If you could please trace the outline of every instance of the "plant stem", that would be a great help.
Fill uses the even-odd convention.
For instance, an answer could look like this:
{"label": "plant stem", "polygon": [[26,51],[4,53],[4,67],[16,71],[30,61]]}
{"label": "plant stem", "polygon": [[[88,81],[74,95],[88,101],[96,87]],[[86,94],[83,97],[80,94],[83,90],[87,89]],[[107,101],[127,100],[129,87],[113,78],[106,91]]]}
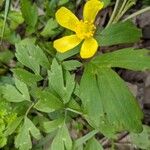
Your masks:
{"label": "plant stem", "polygon": [[136,12],[132,14],[123,20],[123,22],[124,22],[132,18],[136,17],[136,16],[141,14],[147,11],[150,11],[150,6],[148,7],[147,7]]}
{"label": "plant stem", "polygon": [[80,115],[83,115],[83,113],[73,109],[69,108],[65,109],[72,112],[73,112]]}
{"label": "plant stem", "polygon": [[113,23],[118,21],[120,18],[120,14],[121,16],[122,12],[124,9],[128,0],[124,0],[122,5],[117,14],[113,21]]}
{"label": "plant stem", "polygon": [[117,0],[112,14],[110,19],[106,27],[108,27],[113,21],[115,17],[119,4],[119,1],[121,0]]}
{"label": "plant stem", "polygon": [[10,4],[10,0],[6,0],[5,3],[5,7],[4,20],[2,31],[1,36],[1,43],[0,44],[2,44],[3,37],[4,35],[5,29],[7,18],[8,13]]}
{"label": "plant stem", "polygon": [[27,110],[25,114],[25,116],[27,116],[29,112],[32,108],[34,105],[34,104],[33,102]]}
{"label": "plant stem", "polygon": [[100,131],[96,130],[94,130],[90,132],[84,136],[76,140],[75,143],[74,147],[76,148],[81,145],[83,144],[88,140],[94,136],[96,135],[94,134],[96,134]]}

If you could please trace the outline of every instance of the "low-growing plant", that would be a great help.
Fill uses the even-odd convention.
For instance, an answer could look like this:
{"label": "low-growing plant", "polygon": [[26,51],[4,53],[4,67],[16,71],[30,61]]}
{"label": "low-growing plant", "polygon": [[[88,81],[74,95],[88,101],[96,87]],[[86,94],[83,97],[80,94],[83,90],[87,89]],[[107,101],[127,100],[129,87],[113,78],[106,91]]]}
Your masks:
{"label": "low-growing plant", "polygon": [[[116,138],[117,133],[125,131],[131,133],[135,143],[136,135],[142,132],[143,128],[142,124],[143,114],[139,106],[137,101],[121,77],[117,74],[117,69],[120,68],[136,71],[144,71],[150,69],[150,60],[149,51],[145,49],[134,48],[134,43],[138,42],[142,36],[141,30],[135,26],[130,19],[141,13],[150,10],[149,6],[128,16],[124,15],[132,6],[136,4],[136,0],[116,0],[114,8],[108,22],[101,26],[95,17],[112,4],[113,6],[113,1],[107,0],[100,1],[98,0],[89,0],[85,2],[80,0],[48,0],[42,1],[38,0],[34,2],[27,0],[13,1],[7,0],[0,3],[1,7],[0,18],[1,45],[0,60],[0,143],[1,149],[38,150],[42,149],[61,150],[99,150],[103,149],[96,134],[100,134],[112,140]],[[83,6],[82,18],[79,12],[79,6]],[[75,138],[71,133],[73,129],[76,134]],[[81,134],[79,133],[86,128],[86,133]],[[113,51],[109,50],[113,45]],[[121,44],[122,48],[117,47]]]}

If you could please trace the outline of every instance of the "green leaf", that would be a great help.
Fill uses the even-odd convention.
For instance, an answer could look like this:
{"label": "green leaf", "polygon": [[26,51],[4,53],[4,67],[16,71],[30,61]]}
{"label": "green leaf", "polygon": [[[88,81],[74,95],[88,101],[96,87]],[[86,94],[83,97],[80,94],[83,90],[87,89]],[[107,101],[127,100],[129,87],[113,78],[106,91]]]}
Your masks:
{"label": "green leaf", "polygon": [[48,91],[40,91],[40,90],[36,92],[36,96],[38,100],[39,99],[35,106],[36,109],[43,112],[49,113],[62,108],[64,107],[62,102],[58,98]]}
{"label": "green leaf", "polygon": [[137,102],[123,81],[112,69],[108,68],[99,68],[94,65],[90,63],[86,68],[81,81],[80,90],[80,96],[84,106],[84,110],[86,114],[86,118],[91,125],[97,129],[101,129],[99,130],[105,135],[109,137],[113,137],[115,134],[117,132],[126,130],[132,132],[141,132],[142,128],[142,125],[141,120],[143,116],[143,115],[137,103]]}
{"label": "green leaf", "polygon": [[40,75],[36,75],[29,72],[23,69],[19,68],[11,70],[13,71],[15,77],[19,79],[21,81],[25,83],[30,86],[32,86],[32,85],[37,83],[38,81],[42,80],[42,77]]}
{"label": "green leaf", "polygon": [[60,128],[60,125],[61,127],[64,122],[64,118],[59,118],[57,119],[56,119],[52,121],[47,121],[43,123],[43,127],[45,132],[48,133],[50,133],[54,131],[59,128]]}
{"label": "green leaf", "polygon": [[80,61],[75,60],[71,60],[67,61],[63,61],[63,63],[62,64],[65,69],[69,71],[74,70],[82,66],[82,63],[78,62]]}
{"label": "green leaf", "polygon": [[79,53],[81,45],[80,43],[78,46],[64,53],[59,53],[59,51],[56,55],[56,58],[60,61],[62,61],[75,55]]}
{"label": "green leaf", "polygon": [[24,65],[28,67],[33,70],[36,74],[39,74],[40,70],[40,65],[48,69],[50,68],[50,65],[48,60],[46,56],[40,47],[35,45],[32,43],[18,43],[20,44],[16,44],[16,56],[18,60],[19,61]]}
{"label": "green leaf", "polygon": [[22,116],[17,118],[9,124],[8,125],[6,128],[6,131],[4,133],[5,136],[11,135],[16,129],[20,124],[23,118]]}
{"label": "green leaf", "polygon": [[0,62],[2,62],[6,63],[7,62],[14,57],[14,55],[11,51],[7,50],[6,51],[0,52]]}
{"label": "green leaf", "polygon": [[4,147],[7,143],[7,138],[3,136],[1,137],[0,138],[0,148]]}
{"label": "green leaf", "polygon": [[72,150],[72,140],[71,139],[67,128],[66,125],[62,126],[58,131],[58,132],[51,145],[51,150]]}
{"label": "green leaf", "polygon": [[8,15],[8,20],[10,20],[10,28],[13,30],[15,30],[18,26],[19,25],[23,23],[24,22],[24,18],[22,16],[21,12],[15,11],[10,11]]}
{"label": "green leaf", "polygon": [[40,132],[35,126],[32,122],[31,120],[26,117],[25,118],[24,122],[23,124],[19,131],[19,132],[15,140],[15,147],[20,149],[21,150],[28,150],[32,148],[32,144],[30,134],[35,138],[38,140],[42,137],[41,136]]}
{"label": "green leaf", "polygon": [[95,37],[97,40],[100,46],[108,46],[120,44],[130,43],[134,43],[140,40],[141,35],[141,31],[132,23],[128,21],[126,22],[122,22],[124,23],[120,22],[122,23],[113,24],[106,28],[101,31],[98,31],[96,37]]}
{"label": "green leaf", "polygon": [[74,76],[75,75],[71,75],[68,71],[66,71],[64,76],[61,65],[59,65],[57,61],[55,60],[57,59],[54,59],[51,66],[51,70],[48,72],[49,78],[49,86],[63,99],[64,103],[68,103],[70,99],[72,93],[75,87]]}
{"label": "green leaf", "polygon": [[84,147],[84,150],[103,150],[102,146],[101,145],[95,138],[93,138],[91,139],[87,142],[85,149]]}
{"label": "green leaf", "polygon": [[51,18],[50,21],[49,19],[46,25],[41,33],[42,36],[46,37],[50,37],[56,34],[57,34],[58,30],[55,30],[58,26],[57,22],[55,22],[57,21]]}
{"label": "green leaf", "polygon": [[116,67],[123,68],[127,69],[140,71],[141,70],[143,71],[150,68],[150,61],[149,50],[143,49],[134,50],[133,48],[125,48],[127,49],[123,49],[113,52],[104,54],[97,57],[92,60],[92,63],[98,66],[99,67],[108,67],[108,68],[112,67]]}
{"label": "green leaf", "polygon": [[86,141],[87,141],[93,137],[93,135],[94,137],[97,132],[98,134],[98,131],[96,130],[94,130],[92,131],[87,134],[76,140],[74,144],[74,148],[75,150],[82,145],[86,143]]}
{"label": "green leaf", "polygon": [[138,148],[148,150],[150,149],[150,127],[145,125],[143,127],[143,132],[139,134],[137,134],[131,133],[130,135],[132,143],[136,145]]}
{"label": "green leaf", "polygon": [[107,7],[111,2],[111,0],[103,0],[104,4],[104,7]]}
{"label": "green leaf", "polygon": [[68,0],[59,0],[58,4],[59,6],[64,5],[70,1]]}
{"label": "green leaf", "polygon": [[37,7],[35,3],[33,5],[30,0],[21,0],[21,11],[27,25],[34,28],[37,23],[38,17],[38,11]]}
{"label": "green leaf", "polygon": [[30,101],[30,98],[28,89],[26,85],[27,84],[25,84],[16,78],[15,79],[15,86],[17,87],[15,87],[12,85],[6,84],[3,89],[4,98],[8,101],[13,102],[19,102],[26,101]]}

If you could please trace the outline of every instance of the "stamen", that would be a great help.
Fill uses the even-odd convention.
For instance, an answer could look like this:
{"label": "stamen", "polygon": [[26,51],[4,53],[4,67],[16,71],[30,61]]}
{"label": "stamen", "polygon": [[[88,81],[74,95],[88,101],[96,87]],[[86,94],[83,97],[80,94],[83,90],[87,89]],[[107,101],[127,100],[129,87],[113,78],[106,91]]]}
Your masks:
{"label": "stamen", "polygon": [[81,20],[77,26],[76,28],[76,32],[75,30],[77,36],[81,39],[85,39],[89,38],[93,36],[96,28],[94,24],[90,22]]}

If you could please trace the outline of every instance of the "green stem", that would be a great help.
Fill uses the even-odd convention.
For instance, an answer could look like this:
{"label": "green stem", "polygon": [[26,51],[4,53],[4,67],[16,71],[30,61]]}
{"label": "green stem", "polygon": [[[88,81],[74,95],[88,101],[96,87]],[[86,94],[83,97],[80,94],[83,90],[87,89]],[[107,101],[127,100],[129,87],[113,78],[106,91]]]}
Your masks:
{"label": "green stem", "polygon": [[117,0],[112,14],[110,19],[106,27],[108,27],[113,21],[115,17],[119,4],[119,1],[121,0]]}
{"label": "green stem", "polygon": [[125,5],[123,3],[124,7],[121,11],[120,10],[117,17],[116,15],[116,19],[115,17],[113,24],[114,23],[118,22],[125,13],[136,3],[133,1],[127,1]]}
{"label": "green stem", "polygon": [[70,108],[66,108],[66,110],[73,112],[80,115],[83,115],[83,113],[76,110]]}
{"label": "green stem", "polygon": [[26,117],[30,111],[35,104],[33,102],[27,110],[25,114]]}
{"label": "green stem", "polygon": [[92,138],[94,135],[95,137],[95,133],[96,134],[100,131],[96,130],[94,130],[90,132],[84,136],[76,140],[75,143],[74,147],[76,148],[83,144],[88,140]]}
{"label": "green stem", "polygon": [[124,22],[139,15],[147,11],[150,11],[150,6],[148,7],[147,7],[136,12],[132,14],[123,20],[123,22]]}
{"label": "green stem", "polygon": [[5,7],[4,20],[2,31],[1,36],[1,44],[2,42],[5,30],[6,23],[7,19],[8,12],[9,10],[10,0],[6,0],[5,3]]}
{"label": "green stem", "polygon": [[124,0],[122,5],[117,14],[116,17],[115,17],[113,22],[117,22],[119,20],[120,16],[120,15],[124,9],[126,5],[127,1],[128,0]]}

